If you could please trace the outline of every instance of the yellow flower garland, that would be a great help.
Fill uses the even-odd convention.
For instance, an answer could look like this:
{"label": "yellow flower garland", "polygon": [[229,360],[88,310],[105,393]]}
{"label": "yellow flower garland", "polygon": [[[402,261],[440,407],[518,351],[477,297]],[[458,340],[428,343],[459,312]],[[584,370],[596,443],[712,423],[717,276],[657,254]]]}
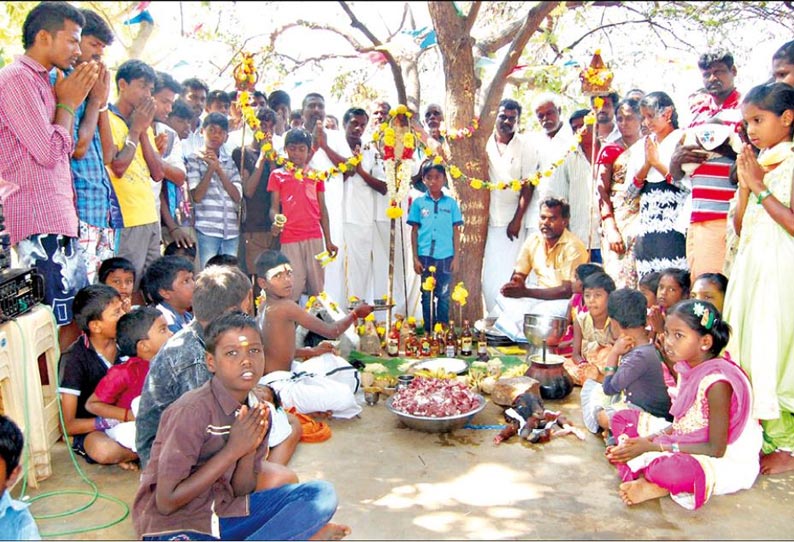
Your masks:
{"label": "yellow flower garland", "polygon": [[251,103],[250,91],[253,91],[254,85],[259,78],[254,65],[253,56],[249,53],[243,53],[243,60],[234,71],[235,82],[237,89],[241,91],[238,96],[238,102],[243,119],[254,132],[253,136],[256,141],[263,142],[261,149],[265,154],[266,158],[292,173],[297,180],[309,179],[316,182],[321,181],[326,181],[334,175],[356,168],[362,159],[360,154],[355,154],[346,160],[324,171],[309,170],[304,172],[303,168],[298,168],[286,158],[278,154],[273,147],[271,134],[267,134],[261,130],[261,124]]}

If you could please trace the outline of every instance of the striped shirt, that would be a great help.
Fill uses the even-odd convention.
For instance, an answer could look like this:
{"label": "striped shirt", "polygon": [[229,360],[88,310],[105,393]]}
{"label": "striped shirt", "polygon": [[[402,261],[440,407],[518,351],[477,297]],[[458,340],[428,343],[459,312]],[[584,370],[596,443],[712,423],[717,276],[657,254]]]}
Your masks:
{"label": "striped shirt", "polygon": [[19,188],[4,198],[5,227],[9,232],[12,245],[35,234],[58,234],[74,237],[78,236],[78,218],[75,206],[69,157],[73,149],[73,140],[69,131],[53,123],[56,111],[56,98],[46,69],[28,56],[23,55],[0,71],[0,177]]}
{"label": "striped shirt", "polygon": [[[194,202],[195,228],[203,234],[208,236],[229,239],[239,236],[239,205],[228,194],[217,174],[213,174],[206,193],[201,202]],[[186,159],[186,169],[188,185],[191,191],[197,187],[203,178],[208,168],[207,164],[201,159],[196,151]],[[241,177],[231,157],[222,151],[219,155],[219,160],[221,167],[238,192],[242,195],[242,188]]]}
{"label": "striped shirt", "polygon": [[577,146],[575,151],[566,156],[564,163],[555,170],[553,175],[549,180],[543,179],[537,189],[541,193],[537,205],[547,197],[552,196],[565,198],[570,205],[570,215],[569,228],[571,232],[591,249],[600,248],[600,239],[598,235],[599,219],[592,201],[597,197],[595,184],[593,180],[593,168],[582,150],[581,146]]}
{"label": "striped shirt", "polygon": [[[101,228],[110,228],[110,213],[112,188],[110,178],[105,167],[102,145],[99,130],[95,128],[93,136],[81,158],[71,157],[71,165],[72,175],[76,197],[76,207],[78,215],[80,221]],[[84,100],[75,110],[73,137],[76,147],[79,137],[80,126],[85,116],[88,100]],[[53,69],[50,73],[50,80],[53,85],[57,77],[57,71]],[[68,75],[71,69],[63,74]]]}
{"label": "striped shirt", "polygon": [[739,109],[741,95],[735,88],[727,97],[722,104],[718,105],[711,94],[702,89],[689,97],[689,108],[692,116],[692,120],[689,125],[690,128],[706,123],[721,111],[733,109]]}
{"label": "striped shirt", "polygon": [[721,156],[704,162],[691,174],[692,192],[692,204],[691,223],[697,223],[712,220],[726,219],[730,201],[736,192],[736,186],[729,181],[730,169],[734,162],[731,158]]}

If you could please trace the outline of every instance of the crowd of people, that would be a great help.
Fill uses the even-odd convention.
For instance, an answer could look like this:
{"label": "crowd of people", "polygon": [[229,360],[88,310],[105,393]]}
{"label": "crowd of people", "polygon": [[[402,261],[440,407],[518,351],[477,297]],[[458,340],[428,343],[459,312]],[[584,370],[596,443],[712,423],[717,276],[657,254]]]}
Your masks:
{"label": "crowd of people", "polygon": [[[132,514],[138,535],[148,539],[194,538],[261,539],[343,538],[350,528],[332,522],[337,495],[327,482],[300,482],[288,464],[303,435],[299,415],[351,418],[359,414],[359,373],[328,342],[309,348],[295,344],[298,326],[333,340],[374,310],[365,303],[333,323],[307,313],[300,301],[324,292],[333,300],[372,299],[387,292],[391,225],[383,141],[375,135],[393,107],[385,101],[346,110],[340,119],[326,114],[324,96],[309,92],[296,111],[287,92],[251,93],[260,128],[272,137],[260,141],[246,124],[235,93],[211,89],[197,77],[181,82],[137,59],[125,61],[112,75],[101,59],[114,34],[99,14],[61,2],[43,2],[28,12],[23,28],[24,54],[0,71],[0,195],[16,264],[41,273],[60,333],[59,393],[70,447],[87,461],[143,471]],[[788,42],[772,58],[773,78],[741,95],[733,83],[738,71],[730,52],[716,49],[699,57],[704,88],[690,98],[687,127],[681,127],[675,102],[664,91],[609,92],[591,99],[591,109],[575,110],[565,122],[559,96],[544,93],[531,104],[541,132],[520,133],[522,104],[502,99],[486,148],[489,182],[507,187],[547,170],[540,183],[491,192],[482,280],[484,310],[507,337],[521,338],[524,313],[562,316],[570,321],[567,369],[581,389],[585,425],[605,438],[607,457],[621,476],[620,496],[628,505],[669,494],[685,507],[698,508],[713,495],[748,488],[758,476],[794,470],[794,342],[787,310],[794,300],[785,275],[794,263],[794,150],[794,42]],[[410,196],[400,203],[406,219],[397,222],[395,310],[409,316],[420,310],[426,325],[448,321],[451,284],[460,262],[460,236],[465,223],[447,167],[449,152],[440,105],[429,104],[414,130],[442,161],[415,161]],[[2,418],[2,457],[9,486],[18,473],[19,439],[12,422]],[[24,524],[24,507],[12,504],[6,491],[0,506],[18,511]],[[289,160],[279,167],[266,144]],[[323,179],[307,178],[308,171],[329,172]]]}

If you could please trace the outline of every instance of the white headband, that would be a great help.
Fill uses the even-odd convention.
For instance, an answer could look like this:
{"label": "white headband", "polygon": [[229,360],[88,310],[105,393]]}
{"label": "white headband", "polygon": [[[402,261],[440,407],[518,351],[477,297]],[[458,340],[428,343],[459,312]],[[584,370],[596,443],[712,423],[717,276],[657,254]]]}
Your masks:
{"label": "white headband", "polygon": [[292,271],[292,266],[288,263],[284,263],[268,270],[265,275],[266,280],[270,281],[274,277],[279,274],[285,271]]}

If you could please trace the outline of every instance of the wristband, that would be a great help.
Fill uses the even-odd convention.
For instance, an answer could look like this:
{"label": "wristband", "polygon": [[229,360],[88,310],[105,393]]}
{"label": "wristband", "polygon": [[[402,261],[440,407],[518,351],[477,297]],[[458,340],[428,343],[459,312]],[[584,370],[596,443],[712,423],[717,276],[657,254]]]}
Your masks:
{"label": "wristband", "polygon": [[611,213],[606,213],[601,215],[601,219],[602,221],[607,219],[609,218],[613,218],[613,213],[609,212]]}
{"label": "wristband", "polygon": [[98,112],[103,112],[108,111],[109,107],[109,103],[104,103],[106,104],[102,107],[98,109]]}
{"label": "wristband", "polygon": [[636,175],[633,179],[633,184],[638,188],[642,188],[646,180],[644,179],[639,179]]}
{"label": "wristband", "polygon": [[607,366],[603,368],[604,373],[614,373],[617,371],[617,367]]}
{"label": "wristband", "polygon": [[138,142],[131,140],[128,136],[125,141],[125,147],[127,146],[131,146],[135,149],[137,148]]}
{"label": "wristband", "polygon": [[665,176],[664,178],[666,183],[668,184],[672,184],[674,181],[673,177],[672,177],[671,173],[668,172]]}
{"label": "wristband", "polygon": [[773,195],[771,191],[768,189],[763,190],[765,191],[760,192],[757,196],[757,203],[760,204],[768,197]]}
{"label": "wristband", "polygon": [[678,443],[674,443],[676,442],[672,443],[671,448],[672,452],[677,453],[681,452],[680,451],[680,449]]}
{"label": "wristband", "polygon": [[67,112],[73,117],[75,116],[75,112],[73,108],[70,106],[64,103],[57,103],[56,105],[56,109],[61,109]]}
{"label": "wristband", "polygon": [[114,427],[120,423],[119,420],[108,418],[96,417],[94,420],[94,426],[95,430],[99,431],[103,431]]}

